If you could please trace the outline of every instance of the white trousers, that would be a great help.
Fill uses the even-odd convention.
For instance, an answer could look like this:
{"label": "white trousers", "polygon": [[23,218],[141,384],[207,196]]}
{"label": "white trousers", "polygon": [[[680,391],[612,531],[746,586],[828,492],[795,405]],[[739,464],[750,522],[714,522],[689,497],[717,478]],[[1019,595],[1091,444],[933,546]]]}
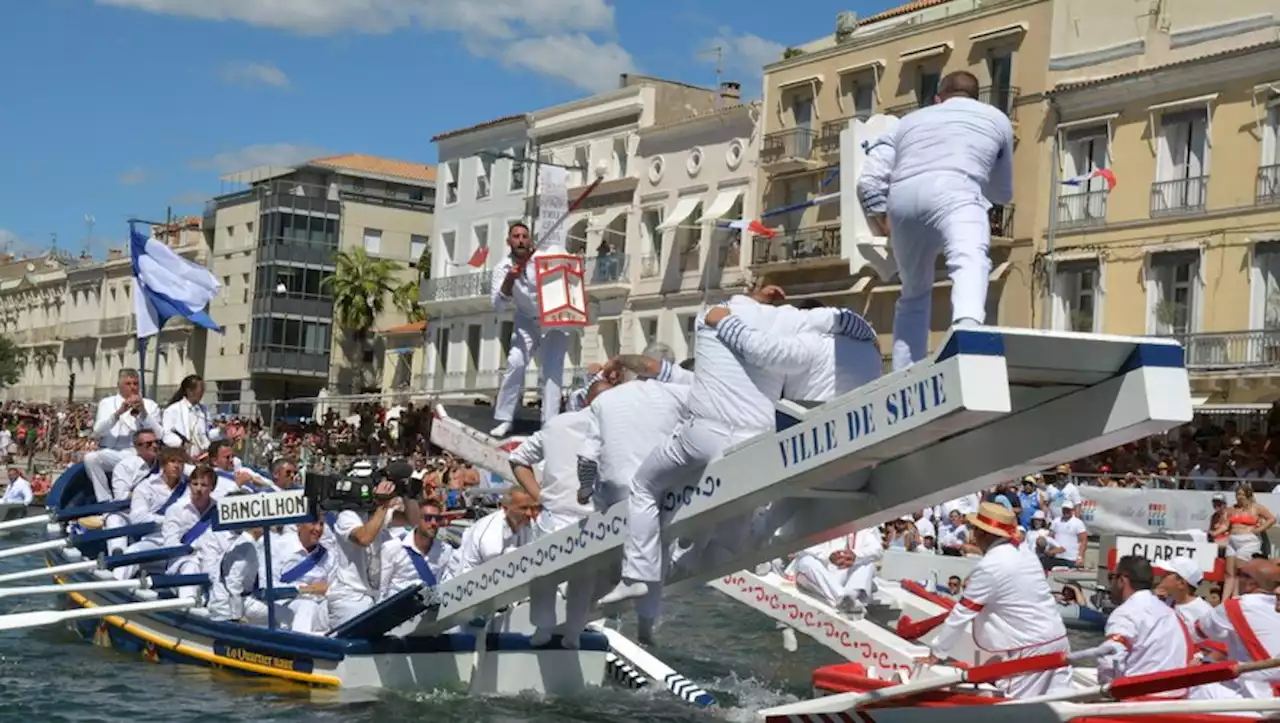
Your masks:
{"label": "white trousers", "polygon": [[99,503],[111,501],[113,497],[111,486],[111,473],[115,466],[126,455],[126,451],[110,449],[101,449],[85,454],[83,461],[85,470],[92,483],[96,499]]}
{"label": "white trousers", "polygon": [[[164,542],[159,531],[128,545],[123,549],[123,553],[133,553],[162,548]],[[140,566],[135,564],[113,568],[113,576],[118,580],[128,580],[137,577],[140,571]],[[164,569],[165,562],[149,563],[148,568]]]}
{"label": "white trousers", "polygon": [[[115,529],[129,525],[129,521],[126,515],[119,513],[110,513],[105,516],[103,525],[105,529]],[[118,537],[107,540],[106,543],[108,554],[115,554],[123,552],[129,544],[127,537]]]}
{"label": "white trousers", "polygon": [[[594,602],[598,576],[593,572],[574,576],[568,580],[565,591],[566,605],[566,618],[561,633],[567,635],[578,635],[585,627],[592,603]],[[549,631],[557,626],[557,606],[556,599],[559,592],[559,584],[536,581],[530,584],[530,620],[539,631]],[[581,520],[580,516],[543,509],[534,522],[535,536],[542,537],[575,524]]]}
{"label": "white trousers", "polygon": [[[328,620],[334,628],[341,625],[349,620],[366,611],[374,604],[374,599],[367,595],[355,592],[349,589],[340,589],[336,590],[331,586],[327,596]],[[329,627],[327,623],[323,630],[327,631]],[[295,597],[294,601],[300,600]]]}
{"label": "white trousers", "polygon": [[[1068,691],[1072,689],[1070,667],[1059,668],[1059,669],[1009,677],[993,683],[1006,698],[1019,699]],[[985,662],[993,662],[997,659],[1012,660],[1059,652],[1071,652],[1068,640],[1064,637],[1051,642],[1010,651],[992,658]]]}
{"label": "white trousers", "polygon": [[863,602],[871,595],[876,564],[870,560],[847,569],[832,568],[828,563],[812,555],[804,555],[796,558],[795,583],[798,588],[834,606],[846,599]]}
{"label": "white trousers", "polygon": [[544,424],[559,413],[565,358],[568,348],[568,336],[565,332],[553,329],[543,330],[538,320],[516,314],[512,333],[509,343],[509,351],[494,410],[494,420],[500,422],[511,422],[523,394],[525,376],[528,364],[541,349],[540,366],[542,401],[542,420]]}
{"label": "white trousers", "polygon": [[623,579],[659,584],[662,580],[661,500],[667,489],[688,477],[701,474],[705,465],[717,458],[735,441],[733,431],[725,424],[710,420],[695,419],[685,421],[644,460],[632,481],[628,503],[628,534],[624,547]]}
{"label": "white trousers", "polygon": [[[334,600],[307,596],[300,596],[290,600],[287,604],[279,607],[287,609],[288,626],[295,632],[313,634],[326,634],[330,628],[330,622],[334,608]],[[361,612],[369,606],[365,606],[356,612]]]}
{"label": "white trousers", "polygon": [[[198,555],[194,553],[171,561],[166,571],[168,575],[195,575],[203,573]],[[177,589],[178,597],[197,597],[200,592],[200,586],[184,586]]]}
{"label": "white trousers", "polygon": [[[250,595],[241,596],[238,600],[233,599],[232,594],[222,582],[217,582],[211,587],[207,605],[211,619],[223,621],[234,621],[242,619],[249,624],[266,624],[268,620],[268,610],[265,602]],[[277,613],[281,610],[283,606],[277,606]]]}
{"label": "white trousers", "polygon": [[986,300],[991,264],[988,254],[990,243],[989,205],[973,182],[950,174],[932,174],[891,187],[888,213],[891,229],[890,244],[899,269],[901,292],[896,304],[893,325],[893,364],[895,371],[927,357],[934,272],[937,255],[943,253],[951,282],[952,325],[981,325],[985,319]]}

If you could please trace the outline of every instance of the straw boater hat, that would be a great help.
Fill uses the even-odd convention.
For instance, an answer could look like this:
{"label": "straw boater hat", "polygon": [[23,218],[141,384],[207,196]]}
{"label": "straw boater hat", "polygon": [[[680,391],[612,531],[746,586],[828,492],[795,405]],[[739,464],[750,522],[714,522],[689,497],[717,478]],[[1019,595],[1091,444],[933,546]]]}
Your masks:
{"label": "straw boater hat", "polygon": [[990,502],[982,502],[976,513],[967,514],[966,519],[969,524],[991,534],[1004,538],[1012,539],[1016,535],[1018,527],[1017,519],[1013,513],[1002,505]]}

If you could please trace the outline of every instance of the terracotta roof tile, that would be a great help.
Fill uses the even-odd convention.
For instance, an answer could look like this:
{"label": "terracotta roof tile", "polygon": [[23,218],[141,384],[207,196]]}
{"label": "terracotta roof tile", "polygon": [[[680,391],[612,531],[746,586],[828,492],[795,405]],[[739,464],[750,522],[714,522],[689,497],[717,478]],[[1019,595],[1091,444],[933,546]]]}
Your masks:
{"label": "terracotta roof tile", "polygon": [[378,330],[378,334],[389,335],[416,333],[420,333],[425,331],[427,322],[425,320],[419,322],[400,325]]}
{"label": "terracotta roof tile", "polygon": [[881,21],[931,7],[943,4],[951,0],[914,0],[905,4],[859,20],[857,24],[861,25]]}
{"label": "terracotta roof tile", "polygon": [[312,159],[308,164],[342,170],[371,173],[421,182],[435,182],[437,176],[435,167],[419,163],[382,158],[361,154],[347,154]]}
{"label": "terracotta roof tile", "polygon": [[467,133],[518,120],[522,120],[527,116],[523,114],[508,115],[463,128],[443,132],[431,138],[432,143]]}

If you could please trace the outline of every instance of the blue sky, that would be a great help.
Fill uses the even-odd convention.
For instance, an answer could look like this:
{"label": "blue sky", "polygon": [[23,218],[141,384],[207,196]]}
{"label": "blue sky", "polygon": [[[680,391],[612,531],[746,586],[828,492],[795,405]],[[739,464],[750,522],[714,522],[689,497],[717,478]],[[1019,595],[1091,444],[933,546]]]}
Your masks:
{"label": "blue sky", "polygon": [[[436,156],[430,137],[439,132],[570,100],[613,86],[619,72],[632,71],[711,86],[715,79],[715,59],[698,52],[722,45],[727,79],[741,80],[748,95],[760,95],[761,65],[783,49],[832,32],[838,10],[854,10],[862,17],[902,3],[894,0],[810,0],[797,6],[759,0],[164,0],[6,0],[0,10],[0,221],[0,246],[29,253],[49,246],[55,233],[60,248],[79,252],[90,237],[95,256],[124,239],[127,217],[162,218],[170,204],[177,215],[199,213],[204,200],[220,192],[219,175],[271,162],[283,164],[328,154],[359,152],[432,164]],[[85,215],[96,222],[89,238]]]}

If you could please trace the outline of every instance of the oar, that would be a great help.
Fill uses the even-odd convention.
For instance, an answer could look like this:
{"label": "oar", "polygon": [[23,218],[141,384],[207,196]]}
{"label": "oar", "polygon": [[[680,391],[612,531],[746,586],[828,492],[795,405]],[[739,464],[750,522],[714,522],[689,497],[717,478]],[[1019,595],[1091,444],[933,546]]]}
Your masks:
{"label": "oar", "polygon": [[1231,661],[1203,664],[1139,675],[1118,678],[1105,685],[1013,701],[1018,703],[1037,702],[1058,702],[1084,700],[1101,697],[1123,700],[1232,680],[1243,674],[1280,667],[1280,657],[1246,663]]}
{"label": "oar", "polygon": [[92,607],[86,607],[67,610],[52,610],[0,615],[0,631],[55,625],[79,619],[90,619],[138,613],[183,609],[194,607],[197,601],[193,598],[177,598],[163,600]]}
{"label": "oar", "polygon": [[0,532],[43,524],[50,524],[51,518],[46,515],[36,514],[38,515],[29,516],[4,522],[0,522]]}
{"label": "oar", "polygon": [[71,546],[70,539],[59,539],[35,543],[7,549],[0,550],[0,559],[5,559],[24,555],[50,551],[62,550]]}
{"label": "oar", "polygon": [[661,682],[668,691],[685,701],[701,707],[716,706],[716,699],[687,678],[674,670],[617,631],[598,624],[591,624],[591,628],[605,635],[613,652],[654,681]]}
{"label": "oar", "polygon": [[1083,704],[1075,703],[1054,703],[1048,704],[1058,716],[1058,720],[1063,723],[1084,718],[1093,719],[1105,719],[1125,717],[1144,717],[1154,715],[1208,715],[1224,713],[1254,712],[1259,713],[1280,711],[1280,699],[1230,699],[1226,700],[1182,700],[1118,703]]}
{"label": "oar", "polygon": [[138,580],[120,580],[78,582],[74,583],[0,588],[0,599],[31,595],[58,594],[74,592],[88,592],[145,589],[150,586],[146,579]]}
{"label": "oar", "polygon": [[846,713],[872,704],[941,690],[963,683],[980,684],[1014,676],[1059,669],[1069,664],[1066,652],[1058,652],[1018,659],[1004,660],[923,679],[918,679],[890,687],[864,693],[849,693],[834,695],[765,710],[760,714],[767,723],[784,723],[791,715],[833,714]]}
{"label": "oar", "polygon": [[54,566],[47,566],[24,571],[5,574],[0,574],[0,583],[4,583],[28,579],[65,574],[72,574],[97,569],[100,564],[96,561],[84,561]]}

